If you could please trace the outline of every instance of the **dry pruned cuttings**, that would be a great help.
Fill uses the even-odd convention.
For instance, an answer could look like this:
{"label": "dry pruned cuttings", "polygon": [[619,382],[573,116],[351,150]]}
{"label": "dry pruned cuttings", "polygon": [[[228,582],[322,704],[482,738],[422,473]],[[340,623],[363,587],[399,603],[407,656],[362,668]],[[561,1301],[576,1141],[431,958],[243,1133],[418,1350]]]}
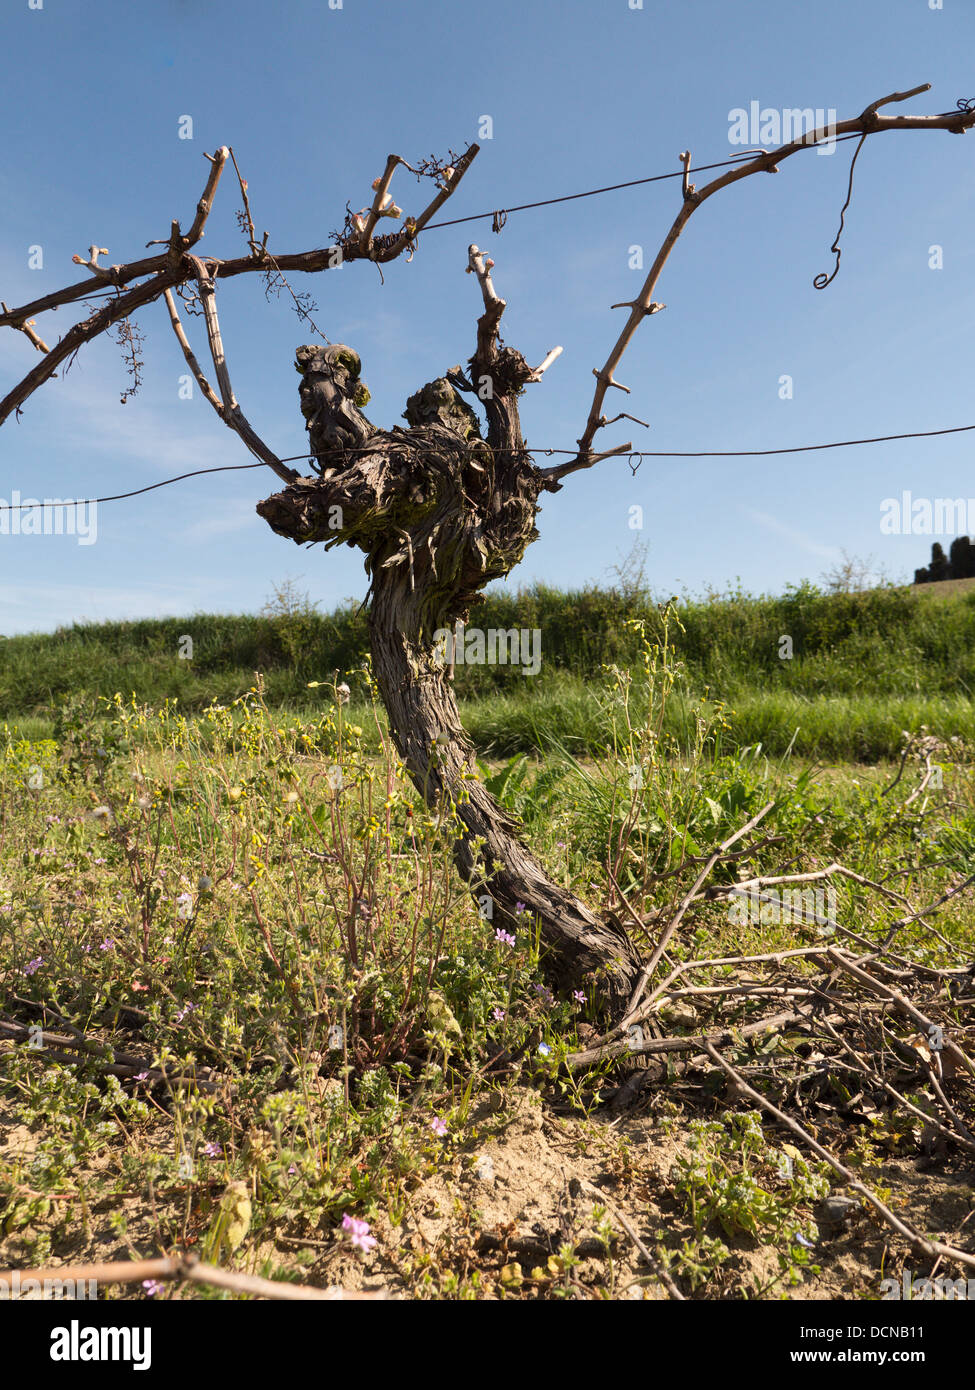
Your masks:
{"label": "dry pruned cuttings", "polygon": [[[709,1046],[774,1041],[773,1059],[780,1080],[790,1054],[799,1073],[805,1068],[801,1045],[813,1041],[820,1058],[815,1070],[829,1088],[829,1073],[849,1071],[849,1055],[882,1102],[883,1094],[902,1102],[904,1089],[930,1094],[931,1113],[946,1136],[971,1152],[975,1122],[975,1066],[969,1056],[975,1044],[975,1022],[965,1021],[965,1000],[952,994],[951,985],[975,988],[970,967],[944,973],[933,981],[931,968],[898,968],[897,987],[876,977],[876,964],[834,946],[824,944],[755,956],[704,958],[674,967],[629,1021],[625,1035],[609,1035],[565,1059],[569,1068],[580,1069],[613,1059],[689,1054],[687,1069],[698,1066]],[[659,1034],[659,1021],[700,1011],[707,1010],[708,1027],[682,1034]],[[721,976],[715,983],[674,988],[678,981],[705,973]],[[856,1109],[840,1096],[839,1110],[855,1115]],[[903,1020],[898,1028],[891,1015]]]}
{"label": "dry pruned cuttings", "polygon": [[[872,943],[852,932],[868,949],[836,944],[842,925],[830,917],[821,943],[750,955],[695,958],[669,966],[629,1018],[625,1037],[609,1035],[565,1060],[577,1070],[629,1054],[644,1064],[619,1088],[619,1104],[629,1104],[643,1083],[659,1078],[664,1063],[673,1083],[692,1077],[708,1091],[715,1065],[732,1083],[726,1100],[752,1103],[829,1165],[850,1191],[919,1256],[975,1268],[975,1253],[932,1237],[903,1219],[839,1157],[858,1137],[894,1155],[908,1151],[947,1158],[953,1147],[967,1164],[975,1150],[975,1015],[975,973],[970,952],[956,946],[952,963],[934,966],[892,953],[888,943]],[[882,886],[833,864],[829,870],[872,892]],[[661,1033],[660,1022],[690,1024],[683,1034]],[[809,881],[806,875],[772,875],[778,882]],[[909,916],[915,921],[937,910],[937,903]],[[707,901],[709,891],[700,888],[695,901]]]}
{"label": "dry pruned cuttings", "polygon": [[[714,1066],[734,1083],[725,1099],[752,1102],[826,1161],[854,1194],[919,1255],[975,1267],[974,1253],[936,1240],[906,1222],[837,1156],[863,1140],[868,1152],[919,1153],[945,1161],[953,1148],[967,1165],[975,1151],[975,969],[970,948],[932,930],[929,920],[975,882],[971,875],[917,910],[906,894],[836,861],[805,873],[761,873],[734,883],[706,885],[705,878],[719,866],[740,862],[745,835],[767,814],[768,807],[715,851],[681,867],[697,872],[693,885],[667,914],[656,914],[657,946],[622,1023],[564,1061],[574,1071],[633,1058],[635,1066],[611,1101],[615,1109],[630,1104],[645,1084],[668,1074],[671,1083],[713,1091]],[[809,915],[806,928],[817,940],[759,953],[672,960],[676,933],[700,905],[742,894],[764,901],[762,889],[842,879],[860,899],[871,894],[900,914],[889,927],[884,920],[856,932],[843,924],[839,910]],[[894,934],[912,923],[915,929],[909,950],[920,959],[892,950]]]}
{"label": "dry pruned cuttings", "polygon": [[[711,1049],[734,1047],[753,1073],[844,1119],[870,1124],[887,1111],[918,1133],[923,1146],[936,1139],[975,1153],[975,1024],[970,1007],[975,995],[975,969],[970,952],[933,929],[929,920],[975,882],[975,874],[952,886],[928,904],[917,909],[907,895],[835,861],[804,873],[766,873],[729,883],[706,885],[705,880],[724,861],[730,866],[756,847],[741,843],[772,809],[771,802],[710,854],[682,867],[700,868],[693,883],[668,914],[653,914],[656,944],[620,1024],[564,1060],[575,1071],[629,1057],[642,1059],[644,1081],[660,1073],[648,1061],[665,1058],[668,1069],[689,1072],[706,1068]],[[828,915],[803,909],[802,921],[818,940],[766,953],[670,961],[667,954],[680,926],[699,904],[738,897],[777,902],[776,889],[833,880],[846,880],[859,895],[874,894],[902,913],[889,925],[879,921],[876,940],[847,926],[834,909]],[[905,954],[892,950],[894,937],[909,925],[931,947]],[[680,1034],[661,1027],[670,1021],[686,1025]],[[637,1082],[624,1084],[628,1097]],[[761,841],[767,850],[775,836]]]}
{"label": "dry pruned cuttings", "polygon": [[797,1137],[819,1157],[829,1164],[851,1189],[864,1198],[890,1228],[907,1241],[916,1252],[930,1258],[948,1259],[971,1268],[975,1268],[975,1254],[970,1253],[923,1236],[898,1218],[883,1202],[825,1147],[821,1144],[796,1121],[775,1106],[746,1082],[740,1071],[730,1064],[709,1042],[706,1047],[707,1056],[731,1079],[740,1095],[752,1101]]}

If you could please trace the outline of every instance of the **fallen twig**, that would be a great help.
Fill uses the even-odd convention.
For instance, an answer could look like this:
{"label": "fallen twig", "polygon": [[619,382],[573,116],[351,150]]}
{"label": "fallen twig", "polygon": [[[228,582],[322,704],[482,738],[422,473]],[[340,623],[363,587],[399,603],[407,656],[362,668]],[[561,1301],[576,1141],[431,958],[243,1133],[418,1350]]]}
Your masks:
{"label": "fallen twig", "polygon": [[593,1184],[585,1179],[577,1179],[581,1187],[592,1195],[614,1216],[649,1266],[651,1271],[664,1285],[674,1301],[686,1301],[685,1297],[680,1291],[669,1272],[655,1259],[625,1214],[608,1198],[606,1194]]}
{"label": "fallen twig", "polygon": [[389,1300],[388,1290],[348,1290],[338,1286],[330,1286],[324,1289],[272,1280],[248,1274],[233,1272],[199,1261],[191,1254],[139,1261],[125,1261],[29,1270],[9,1270],[0,1272],[0,1280],[8,1289],[19,1287],[22,1291],[27,1280],[32,1280],[42,1287],[45,1282],[61,1285],[70,1280],[76,1285],[90,1281],[103,1285],[163,1280],[188,1280],[258,1297],[282,1301]]}
{"label": "fallen twig", "polygon": [[122,1079],[144,1076],[147,1084],[162,1082],[173,1085],[195,1086],[203,1093],[217,1093],[222,1087],[212,1079],[213,1073],[207,1066],[191,1072],[178,1072],[152,1066],[146,1059],[114,1049],[111,1044],[81,1036],[65,1036],[0,1018],[0,1038],[33,1044],[24,1049],[31,1054],[48,1060],[77,1065],[80,1059],[73,1053],[79,1053],[106,1074]]}
{"label": "fallen twig", "polygon": [[957,1045],[908,999],[899,991],[874,979],[871,975],[834,948],[827,948],[824,954],[840,969],[852,975],[872,992],[891,1001],[897,1008],[914,1022],[930,1037],[934,1029],[942,1033],[942,1050],[975,1076],[975,1065]]}

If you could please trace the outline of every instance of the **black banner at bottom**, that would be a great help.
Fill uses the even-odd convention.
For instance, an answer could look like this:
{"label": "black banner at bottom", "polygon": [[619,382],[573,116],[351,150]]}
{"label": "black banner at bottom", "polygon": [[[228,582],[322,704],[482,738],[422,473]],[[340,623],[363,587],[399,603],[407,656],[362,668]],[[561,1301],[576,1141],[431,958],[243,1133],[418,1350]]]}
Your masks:
{"label": "black banner at bottom", "polygon": [[[346,1357],[371,1378],[387,1363],[392,1371],[401,1366],[408,1347],[415,1356],[423,1345],[443,1371],[448,1353],[443,1317],[469,1319],[518,1316],[522,1337],[539,1336],[548,1378],[558,1371],[561,1352],[570,1371],[585,1324],[566,1324],[567,1334],[553,1339],[550,1315],[560,1324],[567,1306],[532,1315],[522,1299],[519,1313],[498,1304],[441,1305],[434,1319],[430,1302],[393,1299],[345,1306],[337,1299],[329,1306],[219,1298],[157,1302],[12,1300],[0,1302],[0,1331],[7,1374],[50,1376],[53,1383],[77,1384],[112,1371],[140,1377],[252,1377],[260,1371],[261,1349],[278,1359],[289,1378],[335,1372]],[[696,1379],[710,1371],[788,1374],[798,1367],[866,1366],[905,1367],[945,1373],[967,1363],[972,1336],[967,1291],[912,1288],[878,1302],[645,1302],[586,1306],[594,1319],[592,1332],[610,1330],[639,1336],[643,1352],[650,1372],[664,1348],[685,1358]],[[506,1354],[493,1363],[495,1373],[503,1373]],[[462,1357],[452,1377],[467,1371]]]}

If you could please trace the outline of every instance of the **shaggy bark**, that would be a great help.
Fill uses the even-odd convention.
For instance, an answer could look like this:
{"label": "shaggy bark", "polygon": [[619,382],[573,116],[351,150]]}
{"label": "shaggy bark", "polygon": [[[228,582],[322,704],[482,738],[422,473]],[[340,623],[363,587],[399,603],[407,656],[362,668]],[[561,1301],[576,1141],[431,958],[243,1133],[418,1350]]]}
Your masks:
{"label": "shaggy bark", "polygon": [[407,429],[376,430],[361,411],[368,399],[357,354],[343,345],[299,348],[300,395],[320,476],[301,479],[257,506],[274,531],[297,542],[349,543],[364,550],[371,586],[370,634],[374,674],[389,717],[392,735],[413,782],[431,809],[452,803],[464,828],[455,845],[456,866],[477,896],[489,895],[493,905],[492,926],[520,927],[539,919],[546,976],[559,990],[582,989],[618,1014],[627,1006],[641,960],[618,920],[601,921],[583,903],[554,883],[520,838],[516,824],[477,778],[474,749],[464,730],[435,633],[467,618],[486,584],[509,573],[537,535],[535,520],[542,478],[524,449],[516,398],[535,374],[517,350],[497,347],[496,329],[501,309],[489,306],[479,324],[478,349],[470,365],[474,381],[489,380],[487,440],[481,437],[478,420],[453,383],[472,389],[458,369],[420,389],[406,404]]}

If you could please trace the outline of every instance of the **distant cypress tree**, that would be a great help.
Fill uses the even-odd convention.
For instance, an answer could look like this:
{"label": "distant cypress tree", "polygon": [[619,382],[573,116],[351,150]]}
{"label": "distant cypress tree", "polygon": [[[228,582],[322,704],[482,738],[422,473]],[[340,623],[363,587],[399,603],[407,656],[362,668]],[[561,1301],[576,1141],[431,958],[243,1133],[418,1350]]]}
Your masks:
{"label": "distant cypress tree", "polygon": [[950,578],[957,579],[972,577],[975,573],[975,548],[967,536],[959,536],[952,543],[950,549]]}
{"label": "distant cypress tree", "polygon": [[975,546],[968,536],[958,536],[952,543],[950,549],[950,558],[946,557],[942,546],[938,541],[932,544],[931,561],[928,567],[915,570],[914,577],[914,585],[951,579],[975,577]]}

